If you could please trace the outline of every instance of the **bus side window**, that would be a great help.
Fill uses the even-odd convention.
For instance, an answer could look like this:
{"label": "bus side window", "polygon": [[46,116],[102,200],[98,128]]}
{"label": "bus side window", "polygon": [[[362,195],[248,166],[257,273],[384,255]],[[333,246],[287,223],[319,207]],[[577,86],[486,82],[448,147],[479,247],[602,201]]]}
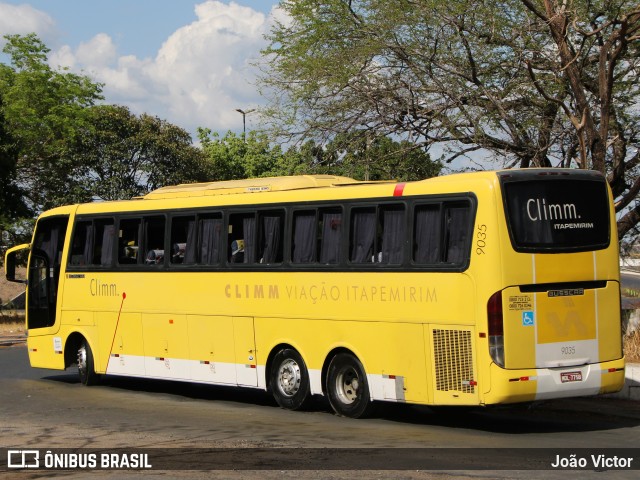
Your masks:
{"label": "bus side window", "polygon": [[227,245],[228,259],[229,263],[239,263],[250,264],[257,263],[256,242],[256,221],[255,214],[231,214],[229,217],[229,225],[227,241]]}
{"label": "bus side window", "polygon": [[[219,264],[221,259],[222,235],[223,223],[221,215],[204,215],[198,217],[198,248],[194,247],[193,254],[198,253],[197,258],[198,263],[206,265],[214,265]],[[187,241],[187,248],[185,256],[185,263],[190,263],[192,254],[191,243],[193,242]]]}
{"label": "bus side window", "polygon": [[165,220],[164,216],[158,216],[156,217],[145,217],[144,222],[144,230],[145,234],[143,246],[144,246],[146,253],[144,264],[148,265],[157,265],[164,264],[165,250]]}
{"label": "bus side window", "polygon": [[396,206],[384,206],[379,213],[378,220],[378,245],[376,249],[377,255],[375,261],[384,264],[401,264],[404,260],[406,220],[404,206],[400,205]]}
{"label": "bus side window", "polygon": [[420,205],[415,208],[414,218],[413,253],[413,261],[418,264],[434,264],[439,262],[440,258],[440,240],[441,236],[440,229],[440,204],[433,205]]}
{"label": "bus side window", "polygon": [[294,213],[293,220],[292,251],[292,263],[314,263],[317,259],[316,255],[317,231],[318,222],[315,210],[307,210],[305,211],[298,211]]}
{"label": "bus side window", "polygon": [[92,222],[90,221],[78,221],[75,226],[73,234],[69,264],[73,266],[84,266],[92,264],[92,248],[94,232]]}
{"label": "bus side window", "polygon": [[374,254],[374,241],[376,237],[376,212],[374,207],[369,207],[365,208],[352,208],[351,215],[350,241],[349,256],[349,261],[353,263],[367,263],[376,262],[377,254]]}
{"label": "bus side window", "polygon": [[92,265],[109,266],[113,263],[113,257],[115,238],[115,227],[114,220],[110,218],[107,219],[94,220],[94,244],[92,254]]}
{"label": "bus side window", "polygon": [[124,219],[119,221],[118,250],[118,264],[136,264],[138,263],[142,221],[139,219]]}
{"label": "bus side window", "polygon": [[99,219],[77,222],[74,232],[70,261],[70,265],[75,266],[107,266],[111,265],[113,257],[114,231],[115,232],[113,219],[109,218],[107,219]]}
{"label": "bus side window", "polygon": [[195,215],[180,217],[173,217],[171,221],[171,228],[170,245],[171,251],[170,262],[173,264],[193,264],[195,260]]}
{"label": "bus side window", "polygon": [[260,215],[260,228],[259,264],[270,264],[282,262],[283,254],[283,241],[284,215],[280,212],[266,212]]}
{"label": "bus side window", "polygon": [[339,262],[340,258],[340,244],[342,233],[342,212],[338,209],[325,210],[320,213],[320,230],[319,261],[323,264],[335,264]]}
{"label": "bus side window", "polygon": [[465,249],[467,249],[468,241],[470,234],[470,220],[469,218],[471,209],[469,204],[454,204],[445,206],[446,237],[445,244],[446,249],[445,256],[445,263],[462,264],[465,259]]}

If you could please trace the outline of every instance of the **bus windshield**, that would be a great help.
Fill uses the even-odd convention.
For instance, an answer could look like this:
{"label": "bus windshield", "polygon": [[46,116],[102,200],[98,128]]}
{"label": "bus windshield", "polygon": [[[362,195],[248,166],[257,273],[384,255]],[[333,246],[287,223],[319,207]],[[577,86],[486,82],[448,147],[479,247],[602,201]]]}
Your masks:
{"label": "bus windshield", "polygon": [[502,175],[503,196],[510,236],[514,250],[522,252],[543,253],[593,250],[605,248],[609,245],[610,233],[607,189],[604,178],[586,174],[583,178],[556,176],[544,176],[529,174],[525,175]]}

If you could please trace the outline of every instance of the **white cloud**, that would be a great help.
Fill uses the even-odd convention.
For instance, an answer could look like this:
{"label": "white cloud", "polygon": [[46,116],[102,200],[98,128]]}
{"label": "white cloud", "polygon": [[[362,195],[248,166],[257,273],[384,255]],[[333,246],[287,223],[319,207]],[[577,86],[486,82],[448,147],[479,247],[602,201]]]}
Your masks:
{"label": "white cloud", "polygon": [[117,58],[116,47],[110,36],[104,33],[99,33],[87,42],[83,42],[74,50],[70,47],[66,45],[49,55],[49,61],[51,65],[65,67],[72,69],[81,68],[89,66],[93,69],[103,69],[108,68]]}
{"label": "white cloud", "polygon": [[110,37],[104,33],[100,33],[94,37],[88,42],[84,42],[80,44],[76,51],[76,55],[77,61],[81,64],[92,64],[98,66],[107,66],[113,62],[116,58],[116,47]]}
{"label": "white cloud", "polygon": [[[209,0],[195,6],[196,20],[180,28],[167,38],[154,58],[141,59],[134,56],[118,56],[114,42],[108,35],[101,33],[74,49],[67,46],[58,49],[50,58],[51,63],[84,72],[105,85],[104,92],[107,102],[127,105],[136,113],[144,112],[161,117],[194,133],[198,125],[220,131],[242,128],[242,117],[234,109],[253,107],[262,102],[253,84],[256,73],[250,62],[258,59],[260,50],[266,45],[263,36],[269,28],[269,16],[232,2],[227,4],[216,0]],[[252,120],[247,117],[248,128]]]}
{"label": "white cloud", "polygon": [[[37,33],[45,42],[53,37],[56,32],[54,20],[49,15],[26,4],[20,5],[13,5],[0,2],[0,28],[1,36],[9,34],[20,34]],[[4,45],[4,39],[0,37],[0,45]]]}

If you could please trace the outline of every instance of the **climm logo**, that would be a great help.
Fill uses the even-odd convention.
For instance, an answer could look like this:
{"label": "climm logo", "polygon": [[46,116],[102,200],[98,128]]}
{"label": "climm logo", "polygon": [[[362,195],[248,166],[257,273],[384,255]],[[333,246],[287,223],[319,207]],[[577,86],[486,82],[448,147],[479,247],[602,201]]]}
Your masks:
{"label": "climm logo", "polygon": [[117,285],[114,283],[104,283],[99,280],[94,278],[90,282],[90,292],[91,296],[118,296]]}
{"label": "climm logo", "polygon": [[580,218],[577,212],[576,206],[572,203],[557,204],[548,204],[545,198],[529,198],[526,205],[528,217],[532,221],[555,220],[575,220]]}

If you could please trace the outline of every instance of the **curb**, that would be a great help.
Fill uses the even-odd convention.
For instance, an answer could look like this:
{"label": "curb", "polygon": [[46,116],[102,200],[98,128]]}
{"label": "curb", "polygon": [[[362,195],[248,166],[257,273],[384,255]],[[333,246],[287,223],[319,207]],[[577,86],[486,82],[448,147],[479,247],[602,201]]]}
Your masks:
{"label": "curb", "polygon": [[0,337],[0,346],[11,346],[17,344],[26,342],[26,336],[22,335],[16,335],[14,336],[4,336]]}

